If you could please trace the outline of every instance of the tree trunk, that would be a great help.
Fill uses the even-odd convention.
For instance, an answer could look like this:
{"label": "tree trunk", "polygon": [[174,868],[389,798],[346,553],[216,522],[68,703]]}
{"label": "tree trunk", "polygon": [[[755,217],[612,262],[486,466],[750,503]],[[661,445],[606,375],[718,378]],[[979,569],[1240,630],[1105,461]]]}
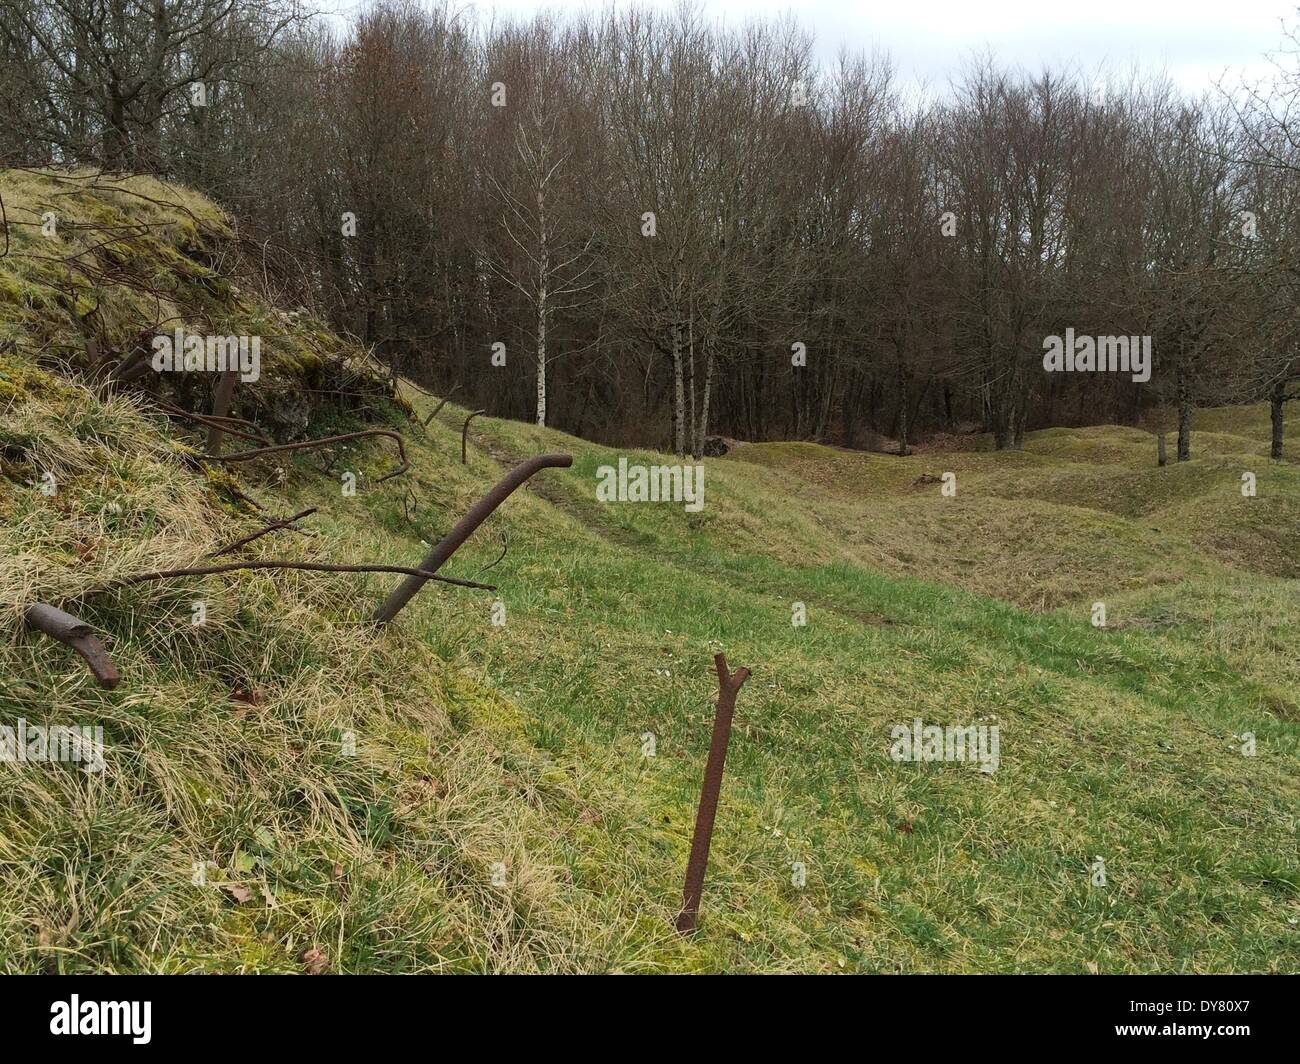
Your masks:
{"label": "tree trunk", "polygon": [[1027,402],[1019,404],[1013,413],[1012,450],[1023,450],[1025,429],[1027,418]]}
{"label": "tree trunk", "polygon": [[672,329],[672,353],[675,395],[674,404],[674,451],[679,457],[685,455],[685,403],[683,363],[679,322],[674,318]]}
{"label": "tree trunk", "polygon": [[714,358],[711,346],[706,343],[706,359],[705,378],[701,403],[701,410],[696,441],[695,457],[699,459],[703,457],[705,440],[707,436],[713,375],[714,371]]}
{"label": "tree trunk", "polygon": [[697,459],[702,451],[702,443],[697,441],[697,405],[696,368],[694,342],[694,312],[693,301],[688,317],[688,329],[687,348],[689,364],[689,376],[688,383],[689,405],[686,446],[692,450]]}
{"label": "tree trunk", "polygon": [[828,381],[815,433],[815,439],[820,443],[825,443],[827,436],[834,402],[835,390],[838,379],[838,358],[830,372]]}
{"label": "tree trunk", "polygon": [[899,456],[905,456],[909,454],[908,443],[908,382],[908,376],[904,360],[900,357],[897,363],[897,382],[899,390],[898,424]]}
{"label": "tree trunk", "polygon": [[1177,460],[1181,462],[1190,460],[1191,397],[1189,388],[1185,377],[1180,370],[1177,383],[1178,399],[1178,431]]}
{"label": "tree trunk", "polygon": [[546,375],[546,337],[549,260],[548,238],[544,194],[540,188],[537,193],[537,201],[539,217],[539,249],[537,315],[537,357],[536,424],[542,427],[546,426],[547,406]]}
{"label": "tree trunk", "polygon": [[544,304],[545,292],[544,287],[540,294],[542,302],[539,303],[537,330],[537,348],[536,420],[536,424],[542,427],[546,426],[547,408],[546,350],[546,328]]}
{"label": "tree trunk", "polygon": [[1279,381],[1274,387],[1270,396],[1270,411],[1272,428],[1271,449],[1270,455],[1272,459],[1279,460],[1283,457],[1284,423],[1285,381]]}
{"label": "tree trunk", "polygon": [[104,168],[109,171],[119,171],[127,169],[127,156],[130,145],[129,133],[126,127],[125,106],[119,96],[115,92],[110,95],[103,135]]}

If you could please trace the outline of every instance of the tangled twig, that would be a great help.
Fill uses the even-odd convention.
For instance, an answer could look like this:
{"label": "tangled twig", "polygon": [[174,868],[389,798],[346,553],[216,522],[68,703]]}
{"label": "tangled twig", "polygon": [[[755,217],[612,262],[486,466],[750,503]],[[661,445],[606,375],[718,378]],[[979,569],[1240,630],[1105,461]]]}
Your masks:
{"label": "tangled twig", "polygon": [[212,553],[209,557],[217,557],[231,552],[269,533],[291,526],[296,522],[316,512],[319,508],[311,507],[290,517],[274,520],[263,528],[238,539],[227,546]]}
{"label": "tangled twig", "polygon": [[493,568],[499,564],[506,556],[508,549],[508,539],[505,532],[501,530],[500,534],[502,545],[502,549],[500,555],[492,563],[480,570],[480,574]]}

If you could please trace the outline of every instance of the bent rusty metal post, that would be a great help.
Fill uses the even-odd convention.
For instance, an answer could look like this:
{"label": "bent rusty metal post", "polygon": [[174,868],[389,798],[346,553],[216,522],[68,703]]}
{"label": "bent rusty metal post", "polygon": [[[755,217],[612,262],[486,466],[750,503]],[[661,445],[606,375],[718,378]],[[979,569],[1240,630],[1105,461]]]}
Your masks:
{"label": "bent rusty metal post", "polygon": [[450,398],[458,389],[459,385],[452,388],[439,402],[423,423],[423,427],[427,428]]}
{"label": "bent rusty metal post", "polygon": [[475,417],[484,414],[485,410],[477,410],[468,414],[465,420],[462,431],[462,464],[467,464],[467,437],[470,421]]}
{"label": "bent rusty metal post", "polygon": [[[564,453],[549,453],[535,456],[517,465],[503,478],[448,532],[421,562],[418,568],[425,573],[436,572],[497,507],[523,483],[544,468],[566,468],[572,466],[572,456]],[[421,588],[428,578],[424,576],[408,576],[380,605],[372,619],[378,624],[388,623]]]}
{"label": "bent rusty metal post", "polygon": [[46,603],[35,603],[24,612],[26,623],[72,648],[85,660],[91,672],[102,687],[113,690],[120,681],[120,675],[109,658],[107,652],[91,627],[76,617]]}
{"label": "bent rusty metal post", "polygon": [[676,920],[676,930],[684,936],[695,930],[706,871],[737,694],[751,673],[747,667],[741,667],[729,674],[725,654],[719,653],[714,659],[719,681],[719,691],[712,735],[685,881],[682,909]]}

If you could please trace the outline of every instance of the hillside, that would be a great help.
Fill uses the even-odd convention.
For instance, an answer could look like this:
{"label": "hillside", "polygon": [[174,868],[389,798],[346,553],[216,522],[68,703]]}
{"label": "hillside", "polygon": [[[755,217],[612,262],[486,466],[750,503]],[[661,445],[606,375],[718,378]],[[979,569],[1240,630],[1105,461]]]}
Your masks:
{"label": "hillside", "polygon": [[[158,283],[201,266],[207,314],[250,314],[291,355],[295,338],[328,348],[318,364],[287,357],[236,409],[275,434],[348,432],[367,419],[402,431],[411,469],[380,484],[394,457],[385,442],[344,444],[328,469],[320,451],[273,457],[221,471],[192,461],[202,437],[162,415],[141,391],[104,395],[74,360],[53,357],[97,295],[120,346],[155,320],[115,271],[89,276],[60,304],[25,256],[0,259],[0,435],[0,722],[103,723],[107,768],[93,776],[72,765],[5,765],[0,772],[0,969],[7,971],[1060,971],[1300,971],[1300,465],[1267,460],[1267,410],[1241,407],[1199,413],[1191,462],[1158,470],[1150,435],[1116,426],[1031,433],[1023,452],[966,451],[901,458],[796,444],[747,445],[707,464],[704,509],[596,502],[597,468],[618,462],[673,463],[663,454],[612,451],[551,430],[481,416],[472,423],[467,465],[460,464],[461,409],[451,403],[423,430],[435,401],[408,383],[387,398],[358,350],[222,281],[223,218],[194,198],[207,230],[151,200],[86,191],[83,206],[153,226],[123,270],[155,269]],[[302,528],[259,538],[236,556],[412,566],[517,457],[569,451],[573,468],[546,471],[509,499],[446,566],[447,575],[497,584],[495,593],[430,584],[386,631],[367,620],[398,576],[248,571],[98,590],[122,575],[190,565],[263,523],[229,484],[278,515],[318,507]],[[713,653],[754,670],[740,694],[698,935],[685,941],[673,932],[716,693]],[[1000,725],[1000,767],[893,761],[891,728],[913,722]],[[103,691],[69,649],[21,627],[24,610],[38,600],[65,605],[101,632],[124,679]],[[365,381],[366,400],[317,403],[277,418],[309,373],[344,373]],[[54,191],[29,174],[0,181],[10,219],[32,217]],[[956,498],[925,477],[957,473]],[[1241,496],[1241,472],[1257,473],[1257,497]],[[1106,602],[1107,628],[1089,623],[1095,601]],[[1089,882],[1096,857],[1105,858],[1106,886]],[[359,474],[355,496],[339,490],[346,471]],[[807,626],[791,625],[793,603],[806,604]]]}

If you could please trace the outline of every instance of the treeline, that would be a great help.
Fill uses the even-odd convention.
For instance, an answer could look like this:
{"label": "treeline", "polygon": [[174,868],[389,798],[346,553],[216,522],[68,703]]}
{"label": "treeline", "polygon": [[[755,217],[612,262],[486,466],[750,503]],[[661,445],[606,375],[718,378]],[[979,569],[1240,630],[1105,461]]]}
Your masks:
{"label": "treeline", "polygon": [[[1182,457],[1196,405],[1269,399],[1275,411],[1275,454],[1280,454],[1283,405],[1300,391],[1300,144],[1284,119],[1300,95],[1300,72],[1284,66],[1266,87],[1187,98],[1157,78],[1099,85],[1059,73],[1019,74],[987,61],[970,64],[933,99],[902,92],[885,58],[846,55],[829,71],[814,63],[811,38],[792,20],[725,28],[688,9],[667,17],[631,8],[588,17],[486,24],[442,6],[372,5],[341,29],[276,0],[9,0],[0,11],[0,150],[11,165],[83,164],[172,175],[209,193],[239,216],[246,249],[281,296],[317,310],[401,372],[495,414],[534,419],[594,438],[700,453],[707,434],[906,446],[923,433],[983,429],[1011,448],[1033,427],[1112,420],[1177,426]],[[1085,335],[1151,336],[1154,364],[1149,383],[1118,373],[1045,373],[1043,339],[1069,329]]]}

